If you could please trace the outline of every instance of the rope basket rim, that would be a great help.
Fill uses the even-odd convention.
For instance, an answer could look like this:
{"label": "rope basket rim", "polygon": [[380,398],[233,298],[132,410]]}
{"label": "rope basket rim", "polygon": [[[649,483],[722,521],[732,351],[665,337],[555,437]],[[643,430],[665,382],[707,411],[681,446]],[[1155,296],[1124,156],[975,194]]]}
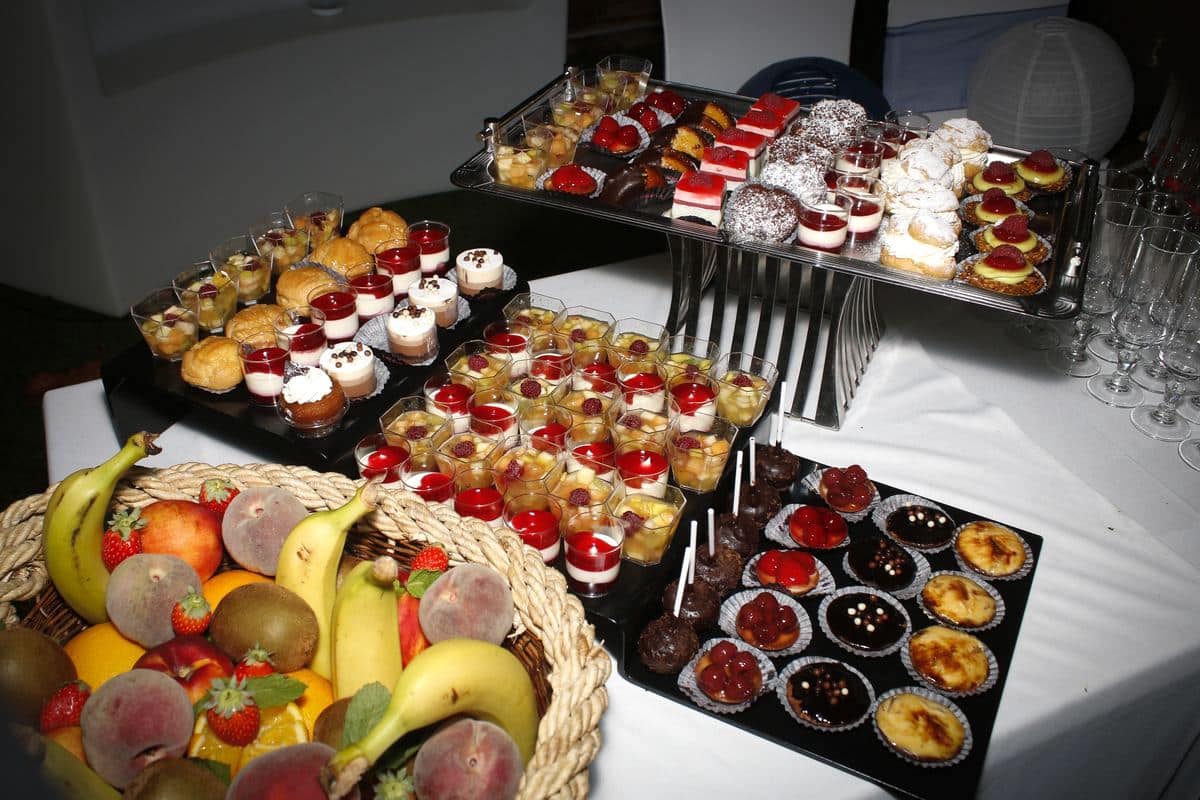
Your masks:
{"label": "rope basket rim", "polygon": [[[611,671],[611,661],[599,643],[577,597],[568,593],[564,575],[544,565],[538,552],[505,529],[494,529],[477,519],[460,517],[450,506],[440,503],[428,504],[416,494],[403,490],[383,489],[377,507],[352,530],[350,542],[378,534],[378,542],[436,544],[445,548],[452,563],[481,563],[492,567],[507,579],[512,590],[515,609],[513,638],[525,632],[540,644],[551,696],[540,721],[535,755],[525,767],[518,798],[580,798],[588,795],[588,770],[600,746],[599,722],[608,704],[605,684]],[[340,474],[281,464],[212,465],[189,461],[165,468],[132,468],[118,484],[112,502],[139,508],[160,500],[196,500],[203,480],[227,476],[239,489],[274,486],[290,491],[311,511],[343,505],[363,482]],[[33,619],[48,594],[58,595],[47,576],[42,545],[42,520],[56,482],[43,492],[11,503],[0,515],[0,618],[7,624],[23,624],[40,629],[43,620]],[[15,604],[39,601],[22,621]]]}

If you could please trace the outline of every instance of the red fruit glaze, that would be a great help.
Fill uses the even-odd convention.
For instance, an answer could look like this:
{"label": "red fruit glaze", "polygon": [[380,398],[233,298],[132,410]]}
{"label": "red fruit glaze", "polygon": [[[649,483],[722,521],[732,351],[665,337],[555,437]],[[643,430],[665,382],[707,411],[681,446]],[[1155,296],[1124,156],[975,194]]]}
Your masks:
{"label": "red fruit glaze", "polygon": [[1025,257],[1017,248],[1010,245],[1002,245],[986,255],[983,260],[988,267],[998,270],[1015,271],[1024,269],[1027,265]]}
{"label": "red fruit glaze", "polygon": [[998,188],[991,188],[985,192],[980,203],[980,207],[994,214],[1009,214],[1014,212],[1017,208],[1015,201]]}
{"label": "red fruit glaze", "polygon": [[983,173],[983,177],[986,181],[994,183],[1005,184],[1014,183],[1017,178],[1016,173],[1012,166],[1004,162],[995,161],[989,164]]}
{"label": "red fruit glaze", "polygon": [[1024,159],[1023,164],[1031,170],[1042,173],[1052,173],[1057,169],[1058,165],[1053,155],[1045,149],[1041,149],[1032,152]]}
{"label": "red fruit glaze", "polygon": [[998,240],[1014,244],[1026,241],[1029,237],[1028,220],[1024,215],[1014,215],[1007,218],[993,228],[993,233]]}

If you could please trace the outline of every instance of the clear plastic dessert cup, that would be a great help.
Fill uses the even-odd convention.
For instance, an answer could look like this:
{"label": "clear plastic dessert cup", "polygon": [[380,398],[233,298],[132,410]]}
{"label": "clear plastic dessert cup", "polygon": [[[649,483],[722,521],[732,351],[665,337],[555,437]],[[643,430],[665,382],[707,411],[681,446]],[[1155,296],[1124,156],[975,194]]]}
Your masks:
{"label": "clear plastic dessert cup", "polygon": [[270,262],[258,254],[249,236],[244,234],[229,239],[216,246],[210,253],[210,260],[214,267],[224,271],[235,279],[237,286],[237,301],[244,305],[254,304],[270,290],[272,274]]}
{"label": "clear plastic dessert cup", "polygon": [[273,323],[277,346],[288,352],[289,359],[292,363],[303,366],[317,366],[328,345],[324,327],[325,315],[320,309],[304,306],[295,309],[285,310],[276,316]]}
{"label": "clear plastic dessert cup", "polygon": [[326,192],[310,191],[301,194],[291,199],[285,206],[285,212],[295,228],[308,233],[312,249],[340,235],[344,213],[344,202],[341,195]]}
{"label": "clear plastic dessert cup", "polygon": [[554,124],[566,127],[581,133],[596,124],[602,116],[608,112],[604,105],[575,97],[573,92],[568,90],[555,95],[550,101],[551,116]]}
{"label": "clear plastic dessert cup", "polygon": [[503,429],[490,423],[474,420],[468,430],[461,432],[456,432],[447,425],[433,438],[437,451],[457,461],[460,466],[479,466],[491,467],[507,447]]}
{"label": "clear plastic dessert cup", "polygon": [[869,139],[879,142],[883,145],[882,160],[885,162],[897,158],[900,149],[904,142],[904,130],[898,123],[887,121],[872,121],[866,122],[859,126],[857,133],[858,137]]}
{"label": "clear plastic dessert cup", "polygon": [[276,346],[260,347],[248,342],[239,342],[239,356],[241,360],[245,386],[253,404],[261,406],[275,406],[283,389],[288,353],[286,349]]}
{"label": "clear plastic dessert cup", "polygon": [[612,315],[606,312],[585,306],[572,306],[564,309],[555,319],[552,325],[553,331],[568,335],[574,342],[579,343],[604,339],[615,321]]}
{"label": "clear plastic dessert cup", "polygon": [[573,346],[570,338],[562,334],[550,333],[540,333],[535,331],[532,336],[531,345],[531,360],[529,368],[530,375],[553,386],[570,384],[574,369],[572,360]]}
{"label": "clear plastic dessert cup", "polygon": [[848,233],[851,200],[847,196],[820,189],[804,194],[800,199],[801,213],[796,235],[798,242],[807,247],[827,252],[837,253],[845,243]]}
{"label": "clear plastic dessert cup", "polygon": [[389,240],[378,244],[373,255],[376,273],[391,276],[393,295],[396,301],[407,298],[410,286],[421,278],[421,251],[419,245],[401,240]]}
{"label": "clear plastic dessert cup", "polygon": [[667,353],[664,363],[670,372],[679,371],[689,372],[694,371],[708,375],[721,353],[718,344],[709,340],[681,334],[677,334],[669,338],[666,344]]}
{"label": "clear plastic dessert cup", "polygon": [[614,110],[621,111],[627,109],[645,94],[653,62],[642,57],[630,55],[609,55],[597,63],[600,89],[612,95],[614,99]]}
{"label": "clear plastic dessert cup", "polygon": [[616,465],[617,483],[628,491],[659,498],[664,497],[668,484],[668,478],[671,464],[666,446],[654,440],[644,439],[633,441],[628,441],[616,448]]}
{"label": "clear plastic dessert cup", "polygon": [[131,317],[153,355],[171,361],[176,361],[182,358],[184,352],[197,343],[199,332],[195,312],[181,305],[173,288],[162,288],[154,291],[130,307]]}
{"label": "clear plastic dessert cup", "polygon": [[483,331],[483,339],[491,348],[493,352],[508,354],[511,358],[510,371],[510,380],[527,375],[530,367],[530,355],[532,346],[533,332],[529,326],[520,322],[505,320],[500,320],[488,324]]}
{"label": "clear plastic dessert cup", "polygon": [[931,133],[931,119],[924,114],[911,110],[904,109],[902,110],[889,110],[885,116],[885,121],[892,122],[898,125],[902,131],[900,142],[904,144],[916,138],[925,138]]}
{"label": "clear plastic dessert cup", "polygon": [[505,318],[527,324],[536,331],[545,332],[552,332],[555,318],[564,310],[565,306],[562,301],[552,297],[535,293],[522,293],[513,297],[504,307],[502,312]]}
{"label": "clear plastic dessert cup", "polygon": [[423,275],[444,275],[450,269],[450,259],[449,238],[451,230],[449,225],[438,221],[422,220],[410,225],[408,231],[408,241],[417,245],[420,250],[421,271]]}
{"label": "clear plastic dessert cup", "polygon": [[295,228],[285,212],[279,211],[267,215],[253,223],[249,229],[249,234],[258,253],[271,264],[273,274],[278,275],[303,259],[309,253],[309,238],[307,232]]}
{"label": "clear plastic dessert cup", "polygon": [[173,279],[173,285],[180,304],[194,311],[200,329],[209,333],[217,334],[222,332],[226,323],[237,311],[238,285],[230,274],[205,262],[182,271]]}
{"label": "clear plastic dessert cup", "polygon": [[684,432],[695,431],[706,432],[710,430],[717,415],[720,386],[716,380],[700,373],[690,373],[683,371],[671,376],[668,381],[668,415],[671,423],[676,423],[679,429]]}
{"label": "clear plastic dessert cup", "polygon": [[666,381],[667,371],[660,362],[647,359],[623,361],[617,368],[616,375],[621,396],[632,410],[644,410],[660,414],[666,409],[667,401]]}
{"label": "clear plastic dessert cup", "polygon": [[880,180],[864,175],[857,176],[848,175],[839,177],[837,184],[837,193],[847,196],[850,202],[847,224],[848,239],[855,242],[869,241],[875,238],[882,220],[885,204],[885,186]]}
{"label": "clear plastic dessert cup", "polygon": [[459,375],[469,379],[474,385],[476,391],[494,388],[504,388],[509,382],[512,358],[508,353],[497,352],[485,341],[476,339],[467,341],[455,348],[445,360],[446,367],[452,375]]}
{"label": "clear plastic dessert cup", "polygon": [[355,294],[356,310],[360,325],[371,319],[391,312],[395,304],[392,276],[380,273],[369,273],[353,277],[349,282]]}
{"label": "clear plastic dessert cup", "polygon": [[838,155],[834,164],[834,168],[846,172],[858,174],[866,174],[874,177],[878,176],[886,149],[881,140],[859,136],[850,142]]}
{"label": "clear plastic dessert cup", "polygon": [[717,403],[719,416],[741,427],[751,426],[760,418],[773,391],[778,375],[777,367],[771,362],[748,353],[737,352],[724,355],[716,364],[713,375],[720,386]]}
{"label": "clear plastic dessert cup", "polygon": [[616,398],[606,415],[614,433],[615,443],[619,445],[632,441],[643,439],[665,442],[665,436],[670,421],[665,407],[652,411],[646,409],[660,402],[644,400],[639,392],[635,392],[628,401],[623,394]]}
{"label": "clear plastic dessert cup", "polygon": [[623,556],[625,560],[645,565],[655,565],[660,563],[675,534],[686,503],[685,495],[676,487],[668,486],[663,496],[659,498],[632,491],[627,486],[619,486],[607,502],[608,511],[622,523],[625,533]]}
{"label": "clear plastic dessert cup", "polygon": [[699,492],[709,492],[715,489],[727,464],[732,447],[739,428],[726,420],[717,418],[708,432],[695,431],[684,433],[679,431],[678,426],[673,424],[668,433],[668,447],[672,474],[677,485],[684,490]]}
{"label": "clear plastic dessert cup", "polygon": [[455,493],[455,478],[458,462],[442,454],[431,451],[414,452],[401,466],[400,479],[402,486],[418,495],[426,502],[445,502],[452,499]]}
{"label": "clear plastic dessert cup", "polygon": [[555,404],[546,403],[544,404],[523,404],[518,413],[518,429],[522,443],[531,444],[539,449],[551,447],[564,448],[566,435],[573,422],[570,412]]}
{"label": "clear plastic dessert cup", "polygon": [[577,423],[571,426],[566,433],[564,445],[566,468],[568,472],[575,472],[586,468],[592,470],[601,479],[611,481],[615,468],[616,441],[612,428],[602,420]]}
{"label": "clear plastic dessert cup", "polygon": [[494,527],[504,526],[503,517],[504,497],[497,485],[496,472],[491,468],[479,465],[471,465],[458,468],[455,477],[454,511],[461,516],[479,519]]}
{"label": "clear plastic dessert cup", "polygon": [[445,417],[427,410],[426,397],[419,395],[400,398],[379,419],[381,432],[389,437],[403,441],[410,453],[425,451],[434,449],[434,441],[442,429],[453,424]]}
{"label": "clear plastic dessert cup", "polygon": [[495,463],[497,485],[506,498],[515,494],[534,492],[548,493],[550,485],[556,482],[563,469],[562,456],[562,448],[539,439],[536,443],[515,445],[504,452]]}
{"label": "clear plastic dessert cup", "polygon": [[[499,438],[505,441],[514,441],[518,438],[517,421],[517,413],[521,404],[518,396],[504,388],[490,387],[476,390],[468,404],[471,430],[491,438]],[[498,437],[493,434],[492,425],[500,431]]]}
{"label": "clear plastic dessert cup", "polygon": [[525,145],[541,150],[546,156],[546,167],[552,169],[571,162],[574,156],[580,136],[580,132],[570,127],[548,123],[538,123],[527,119],[523,121]]}
{"label": "clear plastic dessert cup", "polygon": [[360,476],[368,481],[381,476],[383,485],[399,482],[401,469],[410,456],[410,452],[401,439],[389,437],[382,433],[373,433],[365,436],[356,444],[354,454]]}
{"label": "clear plastic dessert cup", "polygon": [[614,88],[620,88],[610,81],[607,86],[602,85],[602,74],[598,67],[586,68],[571,68],[568,89],[569,95],[576,100],[596,105],[602,109],[604,113],[611,113],[617,111],[618,98],[614,93]]}
{"label": "clear plastic dessert cup", "polygon": [[588,597],[603,596],[612,590],[618,580],[624,537],[624,526],[612,515],[602,511],[585,511],[563,518],[563,538],[568,586],[574,593]]}
{"label": "clear plastic dessert cup", "polygon": [[359,329],[359,320],[357,312],[357,300],[355,290],[348,284],[343,283],[315,288],[308,296],[309,307],[322,311],[324,318],[324,329],[327,340],[330,344],[336,344],[352,340]]}
{"label": "clear plastic dessert cup", "polygon": [[534,190],[538,177],[550,167],[549,156],[545,148],[531,144],[501,143],[495,145],[493,151],[493,165],[495,169],[495,176],[498,183],[524,189]]}
{"label": "clear plastic dessert cup", "polygon": [[504,505],[503,518],[504,524],[519,536],[523,542],[538,551],[544,563],[548,565],[554,562],[561,551],[562,506],[558,499],[543,493],[526,493],[509,496]]}
{"label": "clear plastic dessert cup", "polygon": [[631,359],[648,359],[662,360],[666,353],[664,346],[668,334],[664,326],[634,318],[624,318],[615,321],[607,334],[607,338],[611,345]]}
{"label": "clear plastic dessert cup", "polygon": [[576,390],[586,390],[608,395],[617,395],[618,385],[617,369],[624,363],[625,359],[620,351],[598,341],[585,341],[573,344],[571,359],[571,389]]}
{"label": "clear plastic dessert cup", "polygon": [[470,399],[477,387],[476,381],[467,375],[444,372],[433,374],[422,387],[426,410],[450,421],[451,432],[460,433],[469,430],[470,420],[468,411]]}

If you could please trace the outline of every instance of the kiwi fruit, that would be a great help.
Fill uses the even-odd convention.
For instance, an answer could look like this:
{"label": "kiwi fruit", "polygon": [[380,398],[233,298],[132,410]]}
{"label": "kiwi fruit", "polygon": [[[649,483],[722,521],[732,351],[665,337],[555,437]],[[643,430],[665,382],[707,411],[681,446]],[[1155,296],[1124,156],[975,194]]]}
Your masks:
{"label": "kiwi fruit", "polygon": [[241,660],[246,651],[258,644],[270,653],[277,672],[289,672],[302,668],[311,660],[316,648],[319,632],[316,616],[305,600],[290,590],[273,583],[255,583],[238,587],[223,598],[214,612],[209,629],[213,642],[236,662]]}
{"label": "kiwi fruit", "polygon": [[338,700],[326,707],[319,715],[314,725],[312,740],[326,744],[338,750],[342,748],[342,738],[346,713],[352,698],[347,697]]}
{"label": "kiwi fruit", "polygon": [[42,705],[61,685],[77,678],[76,668],[62,647],[46,635],[28,628],[17,626],[0,630],[0,716],[7,715],[9,721],[38,727]]}

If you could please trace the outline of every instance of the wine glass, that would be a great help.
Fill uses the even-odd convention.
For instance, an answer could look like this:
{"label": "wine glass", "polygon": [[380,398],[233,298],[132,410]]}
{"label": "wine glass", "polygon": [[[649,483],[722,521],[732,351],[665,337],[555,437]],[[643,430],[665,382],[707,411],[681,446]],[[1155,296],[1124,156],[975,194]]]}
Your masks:
{"label": "wine glass", "polygon": [[1128,253],[1137,233],[1145,223],[1149,213],[1144,209],[1130,204],[1107,200],[1098,203],[1092,231],[1086,284],[1081,309],[1074,323],[1074,335],[1070,344],[1047,352],[1046,359],[1049,366],[1057,372],[1073,377],[1088,378],[1100,372],[1100,363],[1094,354],[1088,352],[1088,340],[1098,329],[1095,320],[1100,315],[1112,314],[1117,304],[1112,289],[1112,279],[1128,261]]}
{"label": "wine glass", "polygon": [[1127,203],[1131,202],[1135,194],[1145,189],[1145,181],[1140,177],[1124,170],[1109,167],[1097,169],[1100,201],[1113,201]]}
{"label": "wine glass", "polygon": [[1150,219],[1147,224],[1153,226],[1173,227],[1182,229],[1185,223],[1191,214],[1191,209],[1180,195],[1159,191],[1142,191],[1135,194],[1133,198],[1133,203],[1142,207],[1150,212]]}
{"label": "wine glass", "polygon": [[1150,307],[1162,298],[1177,271],[1185,269],[1200,249],[1200,238],[1181,230],[1159,226],[1151,226],[1139,231],[1131,265],[1122,286],[1112,318],[1117,348],[1117,368],[1109,375],[1098,374],[1089,379],[1087,386],[1089,392],[1100,401],[1116,407],[1131,408],[1142,403],[1144,391],[1131,381],[1129,375],[1139,360],[1139,349],[1161,343],[1167,334],[1164,326],[1152,319]]}
{"label": "wine glass", "polygon": [[1177,410],[1189,383],[1200,377],[1200,260],[1194,258],[1180,273],[1180,296],[1165,326],[1166,336],[1157,352],[1157,359],[1167,374],[1164,384],[1163,397],[1159,403],[1141,405],[1131,411],[1131,420],[1135,428],[1151,438],[1174,442],[1186,439],[1190,430],[1187,421],[1180,416]]}

